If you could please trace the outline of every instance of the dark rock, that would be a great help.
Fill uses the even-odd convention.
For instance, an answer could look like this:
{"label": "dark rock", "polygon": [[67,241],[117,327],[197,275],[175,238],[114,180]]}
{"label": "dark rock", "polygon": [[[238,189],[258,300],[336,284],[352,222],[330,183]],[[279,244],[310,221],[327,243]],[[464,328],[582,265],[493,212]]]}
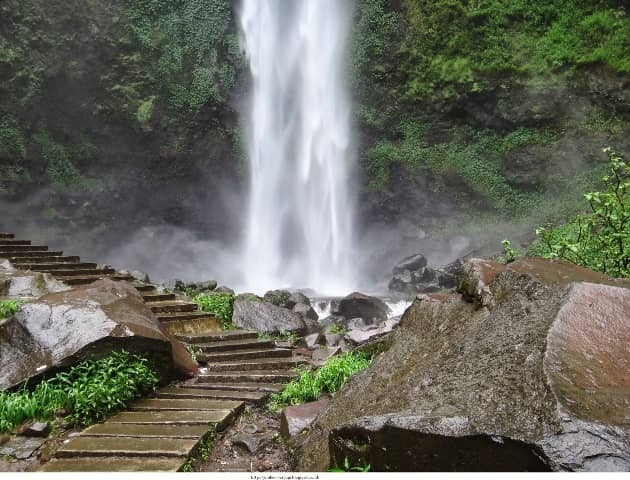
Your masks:
{"label": "dark rock", "polygon": [[287,440],[298,435],[312,424],[318,414],[328,406],[329,402],[329,398],[323,398],[317,401],[295,406],[290,406],[283,409],[281,414],[280,429],[281,435]]}
{"label": "dark rock", "polygon": [[20,460],[24,460],[29,458],[46,442],[45,438],[14,436],[6,443],[0,447],[0,455],[2,456],[6,455]]}
{"label": "dark rock", "polygon": [[26,427],[22,432],[21,430],[21,435],[25,436],[36,437],[47,437],[51,431],[51,427],[49,422],[34,422]]}
{"label": "dark rock", "polygon": [[591,271],[566,264],[535,259],[525,259],[505,267],[473,261],[493,303],[493,309],[478,308],[453,296],[420,296],[403,316],[399,328],[388,337],[387,346],[368,369],[356,375],[333,398],[329,406],[318,416],[304,442],[296,447],[299,471],[321,471],[347,457],[354,464],[371,464],[373,472],[394,469],[421,471],[500,470],[608,471],[630,469],[630,378],[627,373],[630,362],[630,289],[617,286],[619,282]]}
{"label": "dark rock", "polygon": [[149,283],[150,279],[149,275],[145,272],[135,270],[130,272],[130,275],[140,282],[144,282]]}
{"label": "dark rock", "polygon": [[354,292],[341,300],[337,309],[332,314],[344,316],[346,319],[357,318],[362,318],[369,323],[377,323],[386,320],[389,312],[388,306],[381,300],[358,292]]}
{"label": "dark rock", "polygon": [[307,296],[300,292],[295,292],[290,295],[285,304],[286,308],[293,309],[297,305],[304,305],[311,306],[311,301]]}
{"label": "dark rock", "polygon": [[420,293],[432,293],[456,288],[462,271],[463,262],[458,260],[441,268],[435,269],[428,267],[426,258],[419,254],[404,259],[395,266],[393,270],[393,277],[389,284],[390,291],[407,295],[414,295]]}
{"label": "dark rock", "polygon": [[251,454],[255,454],[258,450],[261,444],[262,439],[263,438],[243,433],[238,434],[231,438],[231,441],[234,446],[241,447],[246,451]]}
{"label": "dark rock", "polygon": [[217,282],[214,280],[209,280],[205,281],[195,282],[190,282],[186,284],[186,288],[195,290],[201,292],[209,292],[214,291],[217,287]]}
{"label": "dark rock", "polygon": [[264,301],[280,307],[287,308],[292,308],[288,306],[289,298],[292,296],[291,292],[284,290],[273,290],[265,293],[263,297]]}
{"label": "dark rock", "polygon": [[337,354],[341,352],[341,347],[333,347],[321,346],[314,350],[312,356],[312,364],[316,367],[323,365],[328,359]]}
{"label": "dark rock", "polygon": [[297,313],[306,319],[307,318],[311,320],[317,321],[319,317],[313,308],[309,305],[300,303],[293,306],[292,308],[293,312]]}
{"label": "dark rock", "polygon": [[105,279],[69,291],[49,294],[23,306],[12,319],[0,325],[0,363],[4,366],[0,371],[0,389],[8,388],[34,376],[40,375],[51,369],[66,367],[83,359],[102,356],[114,349],[123,349],[133,352],[154,352],[165,355],[165,375],[173,375],[172,367],[184,372],[190,373],[196,370],[182,343],[173,340],[163,332],[159,323],[136,289],[126,282],[115,282]]}
{"label": "dark rock", "polygon": [[274,334],[292,332],[302,334],[306,332],[307,326],[304,320],[300,315],[289,310],[266,302],[239,299],[234,302],[234,309],[232,321],[235,326],[246,329],[250,329],[265,333]]}

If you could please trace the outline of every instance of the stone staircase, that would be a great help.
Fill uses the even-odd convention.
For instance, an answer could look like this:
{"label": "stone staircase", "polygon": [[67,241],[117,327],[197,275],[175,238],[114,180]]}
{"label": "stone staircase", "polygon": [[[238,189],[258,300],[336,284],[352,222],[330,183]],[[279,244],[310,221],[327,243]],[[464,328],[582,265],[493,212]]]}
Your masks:
{"label": "stone staircase", "polygon": [[139,292],[166,332],[190,346],[197,354],[198,363],[205,366],[197,377],[183,384],[165,387],[157,391],[154,397],[139,400],[131,404],[128,410],[114,415],[102,423],[89,427],[63,445],[41,470],[49,472],[77,471],[178,471],[195,449],[212,431],[224,429],[247,403],[260,404],[273,392],[280,391],[285,383],[296,377],[294,367],[306,362],[304,358],[295,355],[292,348],[278,346],[274,340],[260,338],[256,332],[239,330],[221,331],[220,322],[211,314],[200,311],[196,304],[180,298],[175,293],[162,293],[154,286],[117,272],[111,268],[98,268],[97,264],[82,262],[78,256],[64,256],[62,251],[50,251],[47,246],[31,245],[30,241],[16,240],[12,234],[0,233],[0,258],[8,258],[16,268],[48,273],[68,285],[84,285],[103,278],[130,282]]}

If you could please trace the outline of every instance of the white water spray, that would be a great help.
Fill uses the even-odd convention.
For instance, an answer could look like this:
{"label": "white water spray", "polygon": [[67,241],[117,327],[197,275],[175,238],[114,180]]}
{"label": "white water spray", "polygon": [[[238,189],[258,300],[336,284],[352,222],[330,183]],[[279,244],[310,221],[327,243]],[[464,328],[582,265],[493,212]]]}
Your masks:
{"label": "white water spray", "polygon": [[344,0],[243,0],[240,20],[245,53],[249,59],[253,91],[247,125],[249,129],[248,150],[251,177],[249,206],[243,251],[244,290],[257,292],[280,287],[308,287],[327,294],[346,294],[353,289],[355,282],[352,260],[354,202],[349,183],[352,168],[350,104],[345,86],[343,70],[350,25],[351,2]]}

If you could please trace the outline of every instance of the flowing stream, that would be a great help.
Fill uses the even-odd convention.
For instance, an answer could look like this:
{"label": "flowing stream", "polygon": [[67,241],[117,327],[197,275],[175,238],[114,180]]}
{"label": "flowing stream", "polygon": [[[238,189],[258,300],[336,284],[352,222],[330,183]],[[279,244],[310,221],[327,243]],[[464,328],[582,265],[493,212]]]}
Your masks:
{"label": "flowing stream", "polygon": [[356,285],[352,257],[353,242],[354,196],[350,183],[353,164],[350,102],[344,76],[346,50],[351,24],[351,2],[344,0],[243,0],[240,16],[244,50],[249,61],[252,80],[252,96],[246,119],[250,182],[250,196],[241,258],[245,281],[244,290],[260,293],[272,288],[287,287],[307,287],[326,294],[348,294]]}

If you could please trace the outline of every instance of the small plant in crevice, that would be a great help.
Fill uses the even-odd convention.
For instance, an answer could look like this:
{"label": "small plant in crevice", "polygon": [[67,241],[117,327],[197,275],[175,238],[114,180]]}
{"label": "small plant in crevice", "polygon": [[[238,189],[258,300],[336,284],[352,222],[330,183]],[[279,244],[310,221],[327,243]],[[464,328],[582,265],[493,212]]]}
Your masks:
{"label": "small plant in crevice", "polygon": [[325,393],[331,394],[336,392],[347,382],[350,377],[366,368],[370,365],[372,358],[357,352],[350,352],[331,358],[321,367],[317,371],[303,370],[299,377],[285,385],[283,390],[271,396],[269,407],[272,411],[279,411],[285,406],[298,404],[318,400]]}
{"label": "small plant in crevice", "polygon": [[2,300],[0,303],[0,319],[6,318],[11,316],[15,314],[19,309],[22,304],[22,302],[14,300]]}
{"label": "small plant in crevice", "polygon": [[329,328],[329,330],[331,333],[343,336],[347,333],[347,330],[341,325],[337,323],[332,323]]}
{"label": "small plant in crevice", "polygon": [[366,473],[371,471],[371,465],[369,464],[360,466],[358,465],[351,465],[349,459],[346,457],[342,466],[338,466],[336,465],[328,469],[328,472],[359,472]]}
{"label": "small plant in crevice", "polygon": [[214,294],[200,294],[193,297],[192,301],[197,304],[202,311],[214,314],[220,321],[223,330],[232,330],[236,328],[232,323],[233,308],[235,296],[231,294]]}
{"label": "small plant in crevice", "polygon": [[189,473],[195,471],[200,462],[207,462],[214,448],[218,432],[217,433],[216,427],[212,427],[204,439],[195,449],[184,464],[180,469],[181,472]]}
{"label": "small plant in crevice", "polygon": [[262,332],[258,332],[258,339],[268,340],[272,340],[276,342],[287,342],[291,344],[295,344],[301,337],[295,332],[284,332],[276,334],[271,334]]}
{"label": "small plant in crevice", "polygon": [[0,432],[12,430],[27,420],[49,420],[62,412],[72,425],[87,425],[103,418],[109,413],[125,407],[129,400],[152,392],[159,381],[145,356],[131,354],[125,351],[112,353],[106,357],[95,360],[87,360],[79,363],[68,370],[40,383],[30,391],[26,384],[19,390],[14,392],[0,392]]}
{"label": "small plant in crevice", "polygon": [[194,345],[188,344],[186,348],[191,357],[194,362],[197,362],[198,356],[198,355],[202,353],[203,351],[202,349]]}

